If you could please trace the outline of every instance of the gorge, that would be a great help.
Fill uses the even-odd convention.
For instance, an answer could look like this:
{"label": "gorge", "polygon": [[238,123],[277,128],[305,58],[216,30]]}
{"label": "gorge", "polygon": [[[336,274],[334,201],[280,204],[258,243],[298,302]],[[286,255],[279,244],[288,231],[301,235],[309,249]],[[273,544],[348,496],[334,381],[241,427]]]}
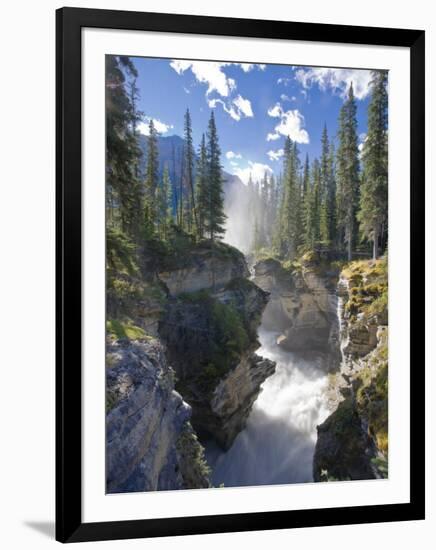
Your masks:
{"label": "gorge", "polygon": [[[188,248],[178,257],[143,250],[144,274],[136,278],[123,278],[123,283],[136,287],[135,303],[109,294],[108,311],[113,318],[128,310],[130,321],[109,326],[107,386],[108,492],[293,483],[384,477],[387,473],[387,395],[381,386],[386,379],[387,309],[381,298],[387,287],[383,261],[342,264],[327,256],[307,254],[289,266],[273,258],[259,260],[249,268],[245,257],[236,249],[223,243],[214,245],[202,243]],[[374,412],[386,409],[386,414],[374,417]]]}

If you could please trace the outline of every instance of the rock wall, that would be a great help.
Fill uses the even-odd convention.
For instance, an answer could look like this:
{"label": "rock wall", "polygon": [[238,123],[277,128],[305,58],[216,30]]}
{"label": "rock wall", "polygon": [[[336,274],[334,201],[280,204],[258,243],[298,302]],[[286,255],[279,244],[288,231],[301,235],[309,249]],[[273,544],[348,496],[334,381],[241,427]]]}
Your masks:
{"label": "rock wall", "polygon": [[387,267],[385,259],[377,262],[353,262],[343,270],[338,286],[342,360],[340,371],[332,377],[329,391],[331,402],[332,413],[322,425],[318,426],[318,435],[314,458],[314,481],[369,479],[387,477],[388,471],[387,459],[388,455],[388,319],[387,296]]}
{"label": "rock wall", "polygon": [[[208,487],[209,483],[207,466],[204,461],[202,448],[196,439],[190,424],[191,408],[174,389],[174,373],[167,363],[163,349],[158,341],[139,341],[118,340],[107,342],[107,379],[106,463],[107,489],[109,493]],[[187,456],[194,457],[189,462]]]}
{"label": "rock wall", "polygon": [[320,271],[318,262],[307,259],[303,259],[299,265],[286,268],[278,261],[269,259],[257,263],[254,267],[254,282],[266,291],[271,293],[271,297],[263,318],[264,327],[282,332],[277,343],[286,350],[304,352],[320,352],[326,354],[328,368],[333,368],[338,362],[338,334],[336,282],[336,273],[328,270]]}
{"label": "rock wall", "polygon": [[195,248],[177,265],[158,270],[158,277],[166,286],[170,295],[175,296],[185,293],[190,293],[205,289],[218,289],[222,288],[234,279],[248,277],[249,273],[243,254],[233,247],[222,245],[216,245],[216,247],[199,246]]}
{"label": "rock wall", "polygon": [[275,364],[256,355],[258,326],[269,295],[247,279],[249,272],[243,255],[232,247],[219,243],[212,246],[208,244],[192,245],[173,258],[159,252],[143,251],[141,273],[127,276],[121,273],[112,279],[112,292],[108,295],[107,310],[111,329],[108,333],[107,358],[107,408],[106,425],[107,447],[107,491],[111,493],[139,491],[198,488],[210,486],[209,471],[198,435],[212,437],[224,448],[229,448],[237,434],[244,428],[247,417],[265,379],[274,372]]}

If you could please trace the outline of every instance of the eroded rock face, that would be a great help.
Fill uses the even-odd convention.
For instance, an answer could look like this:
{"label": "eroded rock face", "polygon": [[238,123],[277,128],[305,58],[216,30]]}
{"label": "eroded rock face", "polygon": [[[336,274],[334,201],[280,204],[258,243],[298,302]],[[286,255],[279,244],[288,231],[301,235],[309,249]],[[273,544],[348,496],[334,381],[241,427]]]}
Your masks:
{"label": "eroded rock face", "polygon": [[340,403],[334,413],[327,418],[325,422],[317,428],[318,434],[313,466],[314,481],[375,479],[376,475],[371,461],[376,455],[374,446],[371,437],[362,428],[362,422],[351,397]]}
{"label": "eroded rock face", "polygon": [[193,416],[193,420],[199,431],[208,434],[212,434],[217,443],[224,449],[229,449],[239,432],[243,430],[252,407],[261,390],[260,385],[275,372],[275,363],[269,359],[263,358],[254,353],[246,353],[241,359],[235,368],[219,382],[212,395],[209,414],[203,414],[200,406]]}
{"label": "eroded rock face", "polygon": [[[373,479],[387,476],[387,432],[388,428],[387,387],[387,327],[381,325],[376,332],[377,346],[367,355],[342,366],[340,373],[336,374],[337,399],[333,412],[317,429],[318,435],[313,464],[314,481]],[[383,469],[378,466],[381,458]]]}
{"label": "eroded rock face", "polygon": [[387,270],[382,260],[377,262],[355,262],[344,269],[338,284],[340,331],[342,358],[340,369],[330,380],[329,397],[332,413],[322,425],[318,426],[318,436],[314,457],[314,481],[358,479],[370,479],[388,476],[388,345]]}
{"label": "eroded rock face", "polygon": [[[107,347],[107,405],[106,430],[107,444],[106,448],[107,488],[108,493],[188,488],[209,487],[207,472],[202,457],[203,450],[198,441],[188,438],[192,431],[190,423],[191,408],[174,389],[174,375],[166,361],[162,346],[156,341],[119,341],[111,341]],[[195,454],[196,458],[187,468],[184,457],[186,453]],[[188,448],[184,443],[185,439],[191,443]]]}
{"label": "eroded rock face", "polygon": [[292,271],[283,268],[279,261],[270,259],[256,263],[254,267],[254,281],[263,289],[271,293],[271,297],[263,318],[264,327],[274,330],[280,330],[282,334],[278,341],[280,346],[290,351],[311,352],[322,352],[338,357],[338,344],[337,299],[335,289],[332,283],[333,277],[330,273],[325,276],[318,275],[310,263],[303,264],[300,269]]}
{"label": "eroded rock face", "polygon": [[193,408],[192,423],[200,437],[212,437],[224,449],[229,448],[237,434],[244,428],[248,416],[264,380],[275,371],[275,363],[256,355],[255,351],[259,346],[256,333],[260,322],[262,313],[268,301],[268,294],[247,279],[236,278],[232,280],[225,288],[207,296],[176,298],[169,301],[166,314],[161,321],[159,333],[167,348],[169,357],[176,370],[179,390]]}
{"label": "eroded rock face", "polygon": [[247,277],[249,274],[244,257],[240,252],[235,249],[228,247],[229,253],[224,254],[217,251],[213,252],[208,248],[198,248],[191,252],[180,267],[159,271],[158,277],[166,286],[171,296],[176,296],[181,294],[194,292],[205,289],[218,289],[222,288],[234,279]]}

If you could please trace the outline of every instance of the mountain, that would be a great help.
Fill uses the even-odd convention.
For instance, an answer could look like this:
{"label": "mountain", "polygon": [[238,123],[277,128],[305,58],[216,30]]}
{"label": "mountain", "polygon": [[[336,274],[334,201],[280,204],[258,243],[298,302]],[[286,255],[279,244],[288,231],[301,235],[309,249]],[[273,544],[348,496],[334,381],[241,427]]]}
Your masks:
{"label": "mountain", "polygon": [[[159,176],[161,179],[165,165],[167,165],[171,181],[173,186],[180,182],[184,143],[184,139],[177,135],[170,136],[158,136],[159,167]],[[237,175],[230,174],[223,170],[224,190],[226,197],[231,190],[232,194],[236,189],[245,190],[245,186]],[[140,168],[141,174],[145,174],[147,151],[147,137],[140,133],[139,139],[139,143],[142,154],[140,162]]]}

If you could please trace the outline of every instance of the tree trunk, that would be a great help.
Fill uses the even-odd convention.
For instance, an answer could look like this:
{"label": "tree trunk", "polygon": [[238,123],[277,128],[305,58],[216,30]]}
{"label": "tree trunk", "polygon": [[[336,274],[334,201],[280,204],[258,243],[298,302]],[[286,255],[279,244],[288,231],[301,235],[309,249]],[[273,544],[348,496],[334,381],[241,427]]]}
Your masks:
{"label": "tree trunk", "polygon": [[373,244],[373,260],[376,260],[378,257],[379,252],[378,247],[379,231],[377,226],[375,229],[374,227]]}
{"label": "tree trunk", "polygon": [[353,235],[353,231],[352,227],[349,227],[348,235],[347,248],[347,253],[348,261],[351,261],[352,259],[352,253]]}

